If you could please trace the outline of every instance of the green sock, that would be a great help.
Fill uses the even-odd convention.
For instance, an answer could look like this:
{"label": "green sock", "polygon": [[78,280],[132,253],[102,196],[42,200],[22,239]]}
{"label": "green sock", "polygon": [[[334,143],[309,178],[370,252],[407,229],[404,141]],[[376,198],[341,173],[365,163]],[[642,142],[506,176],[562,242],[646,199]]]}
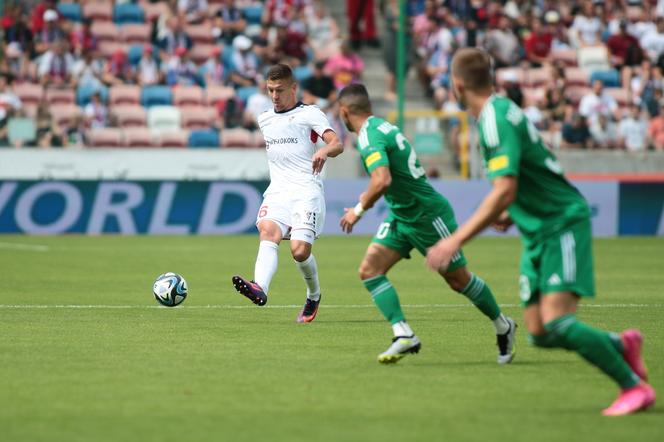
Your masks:
{"label": "green sock", "polygon": [[480,278],[473,274],[472,275],[471,279],[464,289],[460,292],[465,296],[485,315],[490,319],[494,320],[500,316],[501,312],[493,294],[487,284]]}
{"label": "green sock", "polygon": [[596,366],[614,380],[623,388],[634,387],[640,380],[625,361],[617,348],[611,333],[593,328],[577,320],[574,314],[569,314],[556,319],[544,325],[554,345],[576,352],[589,362]]}
{"label": "green sock", "polygon": [[392,324],[405,320],[400,304],[398,296],[396,291],[385,275],[380,275],[375,277],[363,280],[363,284],[371,294],[373,300],[378,308],[389,322]]}

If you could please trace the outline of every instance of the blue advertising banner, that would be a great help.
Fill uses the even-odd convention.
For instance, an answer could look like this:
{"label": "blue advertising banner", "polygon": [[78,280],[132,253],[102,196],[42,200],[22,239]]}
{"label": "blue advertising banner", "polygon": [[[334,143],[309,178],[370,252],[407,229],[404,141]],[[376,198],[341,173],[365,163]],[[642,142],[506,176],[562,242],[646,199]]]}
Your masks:
{"label": "blue advertising banner", "polygon": [[619,235],[664,235],[664,183],[620,183],[620,192]]}

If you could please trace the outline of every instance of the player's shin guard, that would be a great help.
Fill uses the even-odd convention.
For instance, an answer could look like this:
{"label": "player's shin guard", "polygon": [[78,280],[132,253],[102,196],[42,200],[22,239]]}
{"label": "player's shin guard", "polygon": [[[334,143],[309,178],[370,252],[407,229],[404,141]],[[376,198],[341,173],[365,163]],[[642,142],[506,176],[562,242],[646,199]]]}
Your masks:
{"label": "player's shin guard", "polygon": [[308,258],[301,262],[296,261],[296,265],[302,275],[307,287],[307,298],[317,302],[320,298],[320,287],[317,268],[317,264],[313,254],[310,254]]}
{"label": "player's shin guard", "polygon": [[470,274],[472,275],[471,279],[464,289],[461,290],[461,294],[467,297],[481,312],[492,320],[494,320],[500,316],[501,311],[491,290],[485,282],[474,274]]}
{"label": "player's shin guard", "polygon": [[259,285],[265,294],[268,293],[270,282],[277,270],[278,258],[278,244],[270,241],[261,241],[259,247],[255,265],[254,278],[254,282]]}
{"label": "player's shin guard", "polygon": [[405,320],[397,293],[385,275],[380,275],[375,277],[363,280],[364,287],[371,293],[372,298],[376,305],[388,321],[392,324]]}
{"label": "player's shin guard", "polygon": [[641,381],[625,361],[620,353],[616,348],[610,333],[593,328],[577,320],[574,314],[569,314],[556,319],[544,325],[551,341],[555,346],[575,351],[590,363],[596,366],[620,385],[622,389],[633,387]]}

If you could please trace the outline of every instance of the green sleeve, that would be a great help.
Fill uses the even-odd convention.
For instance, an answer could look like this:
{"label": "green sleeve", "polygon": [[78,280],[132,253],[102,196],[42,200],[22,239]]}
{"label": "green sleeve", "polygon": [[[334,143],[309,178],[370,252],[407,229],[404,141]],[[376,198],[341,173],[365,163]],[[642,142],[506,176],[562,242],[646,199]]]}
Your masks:
{"label": "green sleeve", "polygon": [[522,139],[519,135],[519,131],[521,127],[526,126],[523,120],[517,127],[505,118],[496,116],[496,121],[493,122],[489,121],[485,122],[484,133],[485,143],[487,147],[487,174],[489,179],[493,179],[500,176],[518,176],[521,157]]}
{"label": "green sleeve", "polygon": [[389,159],[387,153],[387,146],[386,137],[382,134],[372,133],[368,133],[368,145],[365,147],[360,149],[362,160],[367,171],[370,175],[377,167],[385,166],[383,167],[389,167]]}

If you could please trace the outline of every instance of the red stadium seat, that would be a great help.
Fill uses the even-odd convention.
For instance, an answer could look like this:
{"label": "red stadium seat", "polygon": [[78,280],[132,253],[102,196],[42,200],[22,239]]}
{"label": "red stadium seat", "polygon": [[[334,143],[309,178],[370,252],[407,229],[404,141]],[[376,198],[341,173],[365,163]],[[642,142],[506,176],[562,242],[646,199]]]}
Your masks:
{"label": "red stadium seat", "polygon": [[200,106],[198,107],[189,107],[181,110],[181,124],[184,128],[193,130],[198,129],[209,129],[213,124],[217,116],[216,110],[213,108]]}
{"label": "red stadium seat", "polygon": [[168,5],[164,2],[159,2],[153,3],[147,0],[141,0],[139,3],[142,8],[144,12],[146,21],[150,22],[157,19],[161,16],[169,13]]}
{"label": "red stadium seat", "polygon": [[213,44],[195,44],[189,52],[189,55],[193,62],[199,65],[203,63],[208,60],[215,45]]}
{"label": "red stadium seat", "polygon": [[204,102],[204,98],[203,89],[198,86],[178,86],[173,89],[173,105],[180,107],[189,106],[201,106]]}
{"label": "red stadium seat", "polygon": [[120,42],[120,31],[114,23],[105,21],[94,21],[91,26],[91,31],[93,35],[97,38],[99,42],[107,41]]}
{"label": "red stadium seat", "polygon": [[124,42],[128,44],[146,44],[150,42],[151,26],[148,24],[135,24],[126,24],[120,27],[121,35]]}
{"label": "red stadium seat", "polygon": [[46,100],[50,105],[63,104],[71,104],[75,103],[75,93],[74,89],[70,89],[68,88],[64,89],[56,88],[47,88],[45,94]]}
{"label": "red stadium seat", "polygon": [[574,49],[557,49],[551,51],[551,56],[553,61],[561,61],[567,66],[577,66],[577,51]]}
{"label": "red stadium seat", "polygon": [[261,131],[257,130],[253,132],[253,146],[259,148],[265,148],[265,141]]}
{"label": "red stadium seat", "polygon": [[235,90],[230,87],[210,85],[206,89],[205,94],[207,101],[207,105],[217,105],[218,102],[225,102],[235,97]]}
{"label": "red stadium seat", "polygon": [[221,135],[220,141],[222,147],[238,148],[243,147],[253,147],[255,143],[251,132],[245,129],[241,128],[234,128],[232,129],[228,129],[222,130]]}
{"label": "red stadium seat", "polygon": [[124,128],[137,127],[145,127],[147,124],[147,115],[145,110],[142,106],[136,105],[121,105],[112,107],[111,113],[120,127]]}
{"label": "red stadium seat", "polygon": [[212,34],[212,27],[207,24],[197,24],[195,25],[189,25],[185,27],[185,31],[190,37],[194,44],[194,48],[198,44],[214,44],[214,38]]}
{"label": "red stadium seat", "polygon": [[538,68],[534,69],[529,69],[525,71],[523,76],[524,82],[524,86],[529,87],[539,87],[543,86],[547,84],[551,81],[552,75],[550,69],[546,68]]}
{"label": "red stadium seat", "polygon": [[102,128],[98,129],[92,129],[87,132],[88,144],[91,147],[121,147],[123,144],[123,139],[121,130],[117,128]]}
{"label": "red stadium seat", "polygon": [[164,131],[160,132],[159,137],[159,144],[161,147],[176,148],[183,148],[187,147],[188,143],[189,133],[187,130],[178,130],[174,131]]}
{"label": "red stadium seat", "polygon": [[569,85],[586,86],[589,84],[589,72],[581,68],[575,67],[567,67],[564,71],[566,85],[571,86]]}
{"label": "red stadium seat", "polygon": [[83,17],[93,19],[95,22],[100,21],[111,21],[113,14],[113,5],[112,1],[104,1],[97,0],[93,1],[86,1],[82,6]]}
{"label": "red stadium seat", "polygon": [[19,97],[24,105],[38,105],[41,101],[44,93],[43,88],[40,84],[30,83],[20,83],[13,86],[14,93]]}
{"label": "red stadium seat", "polygon": [[140,105],[140,98],[141,90],[140,86],[132,85],[115,85],[109,88],[109,103],[111,106],[124,105]]}
{"label": "red stadium seat", "polygon": [[615,99],[619,107],[628,107],[632,102],[630,90],[626,89],[618,88],[606,88],[604,91]]}
{"label": "red stadium seat", "polygon": [[578,105],[582,97],[590,92],[591,88],[587,86],[570,86],[565,88],[565,96],[574,106]]}
{"label": "red stadium seat", "polygon": [[50,104],[50,110],[51,114],[57,126],[63,127],[69,124],[73,119],[78,118],[81,114],[81,109],[75,104],[70,103],[68,104]]}
{"label": "red stadium seat", "polygon": [[148,148],[155,147],[155,138],[150,130],[146,127],[132,127],[124,129],[125,141],[124,146],[129,147]]}

